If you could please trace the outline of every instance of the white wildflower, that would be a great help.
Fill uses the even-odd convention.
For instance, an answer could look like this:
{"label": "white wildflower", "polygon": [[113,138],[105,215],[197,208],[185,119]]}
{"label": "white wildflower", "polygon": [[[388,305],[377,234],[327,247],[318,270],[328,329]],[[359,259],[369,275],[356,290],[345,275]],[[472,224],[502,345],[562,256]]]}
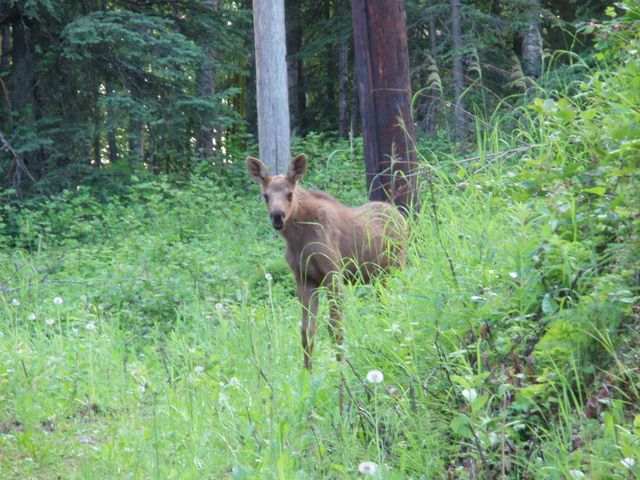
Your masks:
{"label": "white wildflower", "polygon": [[96,328],[96,326],[94,322],[91,321],[86,324],[86,329],[90,331],[94,331]]}
{"label": "white wildflower", "polygon": [[517,279],[518,277],[518,273],[516,272],[509,272],[509,276],[513,279]]}
{"label": "white wildflower", "polygon": [[586,478],[586,476],[582,471],[578,470],[569,470],[569,476],[574,480]]}
{"label": "white wildflower", "polygon": [[228,382],[228,386],[231,387],[236,387],[240,386],[241,383],[239,379],[235,377],[231,377]]}
{"label": "white wildflower", "polygon": [[80,296],[81,301],[83,302],[87,302],[88,297],[87,296],[83,294],[83,295]]}
{"label": "white wildflower", "polygon": [[636,461],[634,458],[628,457],[621,460],[621,462],[622,466],[628,469],[632,469],[635,465]]}
{"label": "white wildflower", "polygon": [[471,403],[475,401],[477,399],[478,395],[476,390],[472,388],[473,389],[463,389],[462,391],[462,395],[467,401]]}
{"label": "white wildflower", "polygon": [[194,371],[198,374],[200,374],[204,372],[205,368],[203,366],[199,365],[198,365],[194,367]]}
{"label": "white wildflower", "polygon": [[104,304],[101,303],[97,305],[98,309],[98,310],[103,311],[105,307]]}
{"label": "white wildflower", "polygon": [[378,469],[378,465],[374,462],[368,461],[364,461],[366,462],[361,462],[358,467],[358,471],[363,475],[374,476]]}
{"label": "white wildflower", "polygon": [[221,312],[222,312],[223,308],[224,308],[222,304],[223,303],[216,303],[214,307],[216,311]]}
{"label": "white wildflower", "polygon": [[374,384],[379,384],[383,382],[384,378],[384,376],[382,372],[374,369],[374,370],[369,371],[366,376],[367,381]]}
{"label": "white wildflower", "polygon": [[146,387],[143,385],[139,385],[137,388],[138,392],[143,393],[146,391]]}
{"label": "white wildflower", "polygon": [[49,318],[45,320],[45,323],[50,326],[54,324],[55,322],[55,320],[51,318]]}
{"label": "white wildflower", "polygon": [[31,322],[32,321],[36,320],[36,315],[35,313],[30,313],[32,314],[29,314],[28,318]]}
{"label": "white wildflower", "polygon": [[19,300],[15,298],[12,299],[12,304],[15,306],[19,306],[20,304]]}
{"label": "white wildflower", "polygon": [[274,279],[273,278],[272,274],[268,273],[265,274],[265,279],[269,282],[270,282]]}
{"label": "white wildflower", "polygon": [[54,297],[53,302],[53,303],[57,305],[61,305],[63,303],[63,299],[61,297],[57,296],[58,297]]}

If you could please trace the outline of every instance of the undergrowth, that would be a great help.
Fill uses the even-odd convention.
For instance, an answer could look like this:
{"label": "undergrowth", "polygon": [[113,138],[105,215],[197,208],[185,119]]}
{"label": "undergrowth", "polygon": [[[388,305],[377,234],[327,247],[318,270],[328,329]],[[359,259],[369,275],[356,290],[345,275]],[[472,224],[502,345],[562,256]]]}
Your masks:
{"label": "undergrowth", "polygon": [[[629,2],[627,15],[597,27],[608,37],[591,65],[579,64],[584,79],[553,92],[538,88],[527,94],[530,102],[514,111],[495,113],[494,128],[478,127],[478,153],[467,159],[420,147],[422,209],[412,222],[408,264],[382,284],[345,289],[346,362],[337,363],[327,330],[320,328],[312,375],[303,370],[299,335],[300,307],[294,295],[294,282],[282,257],[283,243],[270,228],[257,191],[245,177],[242,159],[229,166],[224,180],[203,174],[179,185],[166,178],[134,178],[124,192],[104,199],[85,187],[23,205],[4,204],[0,232],[0,404],[0,470],[2,478],[353,478],[364,472],[379,478],[448,478],[599,479],[640,477],[640,308],[638,300],[638,162],[640,146],[640,62],[638,58],[637,6]],[[360,174],[361,142],[337,142],[313,134],[293,147],[310,155],[310,176],[304,186],[325,189],[351,205],[365,200]],[[328,315],[324,304],[320,309],[321,326]]]}

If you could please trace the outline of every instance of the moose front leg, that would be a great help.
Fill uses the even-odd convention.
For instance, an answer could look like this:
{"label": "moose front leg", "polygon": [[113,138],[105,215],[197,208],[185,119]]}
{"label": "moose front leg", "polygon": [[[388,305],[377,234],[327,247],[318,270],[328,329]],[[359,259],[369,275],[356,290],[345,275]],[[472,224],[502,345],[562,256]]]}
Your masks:
{"label": "moose front leg", "polygon": [[302,304],[301,336],[304,358],[304,366],[308,371],[312,371],[312,358],[314,343],[314,339],[317,328],[318,292],[317,287],[308,285],[299,285],[297,289],[299,298]]}

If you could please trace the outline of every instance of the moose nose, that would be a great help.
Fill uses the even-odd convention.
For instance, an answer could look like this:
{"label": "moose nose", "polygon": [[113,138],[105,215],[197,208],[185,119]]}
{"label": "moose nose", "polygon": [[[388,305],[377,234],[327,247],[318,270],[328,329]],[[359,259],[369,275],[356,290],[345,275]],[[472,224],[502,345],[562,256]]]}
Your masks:
{"label": "moose nose", "polygon": [[271,219],[273,227],[278,230],[282,229],[284,225],[285,218],[285,214],[284,212],[280,210],[275,210],[277,211],[271,211],[269,215]]}

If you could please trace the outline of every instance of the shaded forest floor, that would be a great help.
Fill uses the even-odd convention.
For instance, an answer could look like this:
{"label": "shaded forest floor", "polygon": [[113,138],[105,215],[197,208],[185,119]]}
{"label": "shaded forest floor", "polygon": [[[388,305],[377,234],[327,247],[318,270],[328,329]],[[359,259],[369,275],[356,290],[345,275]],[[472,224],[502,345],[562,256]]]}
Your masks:
{"label": "shaded forest floor", "polygon": [[[423,192],[424,208],[412,227],[408,264],[385,285],[348,287],[345,292],[346,360],[338,365],[326,328],[326,306],[322,306],[313,375],[303,371],[299,332],[300,307],[294,295],[294,282],[282,257],[283,243],[269,227],[263,203],[243,173],[243,162],[228,167],[226,181],[195,177],[188,184],[176,185],[160,179],[134,182],[125,195],[102,204],[81,188],[21,214],[22,243],[0,252],[0,468],[2,478],[356,478],[360,462],[375,461],[379,478],[638,478],[640,453],[639,378],[640,330],[634,260],[637,239],[632,232],[603,246],[574,217],[581,209],[559,190],[553,197],[526,194],[521,168],[505,157],[492,162],[433,164]],[[360,147],[313,138],[298,148],[311,153],[310,176],[304,185],[326,189],[351,205],[364,200],[359,173]],[[384,383],[368,384],[365,374],[374,368],[384,373]]]}

